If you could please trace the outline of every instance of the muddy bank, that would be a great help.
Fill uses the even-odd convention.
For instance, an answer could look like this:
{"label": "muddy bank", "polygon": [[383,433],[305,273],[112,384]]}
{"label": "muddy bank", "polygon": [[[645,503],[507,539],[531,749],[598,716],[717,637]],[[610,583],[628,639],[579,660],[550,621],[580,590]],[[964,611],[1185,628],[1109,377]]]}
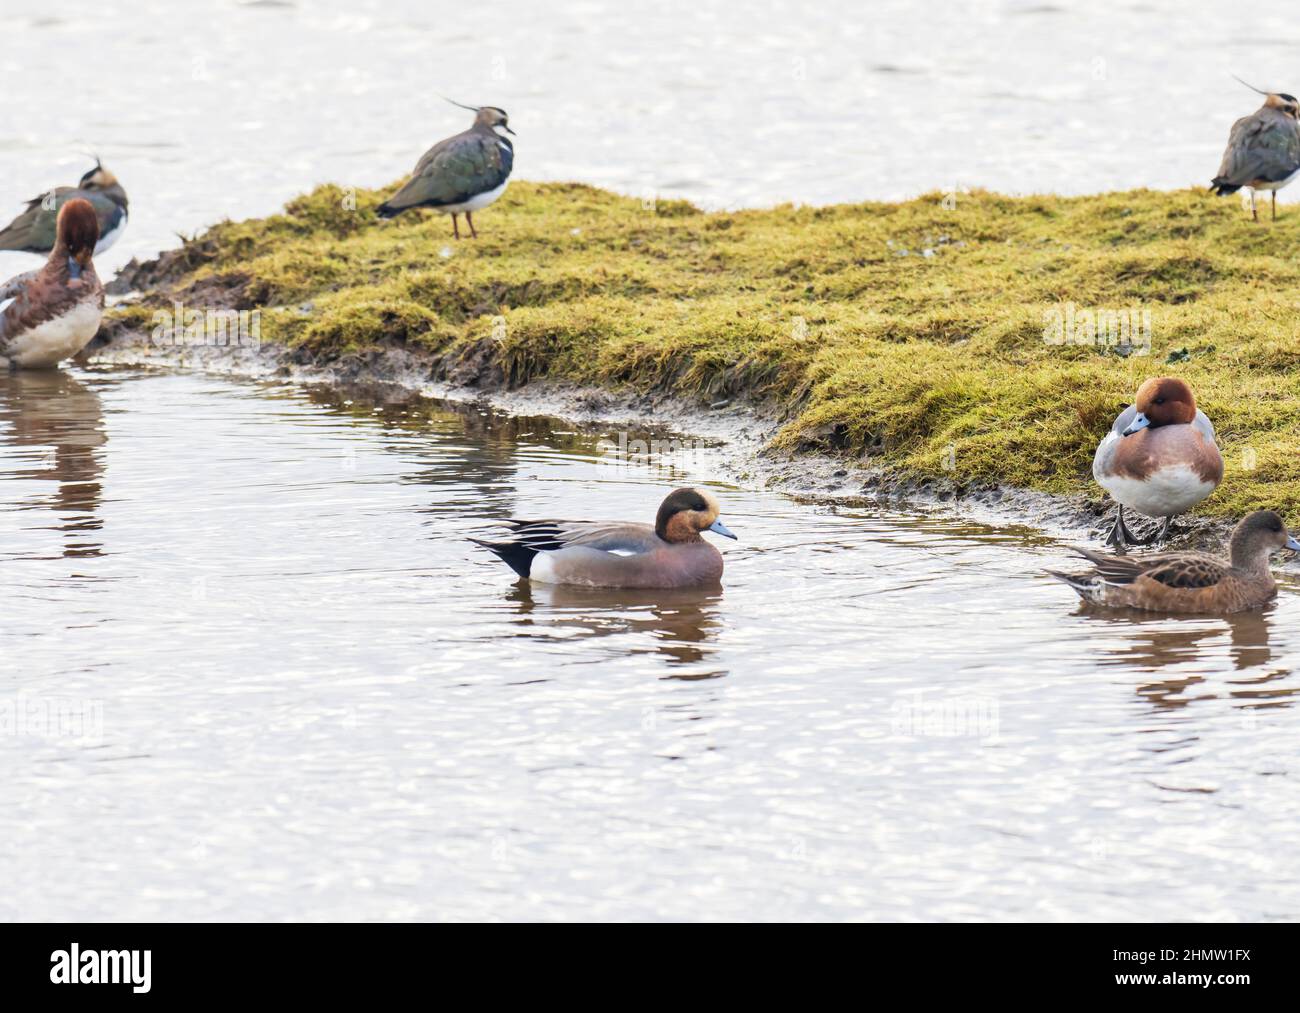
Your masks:
{"label": "muddy bank", "polygon": [[[389,393],[402,397],[413,393],[450,402],[479,402],[518,416],[549,415],[597,432],[614,442],[620,430],[648,431],[707,442],[718,447],[716,478],[746,487],[774,490],[829,509],[872,505],[940,512],[989,523],[1026,525],[1050,537],[1078,540],[1102,537],[1112,505],[1097,496],[1052,494],[995,484],[963,485],[945,477],[929,479],[901,476],[822,449],[789,449],[772,445],[783,414],[777,406],[733,401],[702,403],[668,395],[606,390],[543,379],[513,390],[494,381],[492,372],[466,385],[462,369],[453,380],[444,360],[399,349],[367,352],[335,362],[310,361],[284,347],[227,348],[159,346],[142,332],[119,330],[99,337],[88,361],[106,364],[153,365],[259,379],[274,379],[331,386],[359,399],[383,403]],[[1225,520],[1188,517],[1174,544],[1210,548],[1220,546],[1231,524]]]}
{"label": "muddy bank", "polygon": [[[1286,287],[1300,284],[1300,259],[1291,256],[1300,221],[1253,229],[1227,205],[1196,193],[1136,192],[1067,199],[973,193],[952,203],[930,196],[907,202],[704,214],[684,202],[641,202],[577,184],[520,184],[494,206],[478,241],[452,242],[440,215],[378,221],[372,211],[383,194],[321,187],[265,220],[222,223],[151,262],[128,265],[111,287],[119,295],[94,350],[98,355],[336,383],[383,381],[456,398],[488,397],[505,407],[592,422],[665,423],[699,436],[721,435],[737,446],[735,473],[821,499],[896,498],[1032,523],[1076,538],[1098,526],[1105,504],[1089,473],[1093,448],[1144,377],[1174,371],[1190,380],[1219,430],[1229,474],[1193,526],[1211,532],[1255,506],[1300,511],[1300,385],[1293,380],[1300,356]],[[256,341],[224,348],[151,340],[160,314],[197,314],[200,321],[233,312],[256,320]],[[1118,342],[1104,328],[1121,323]]]}

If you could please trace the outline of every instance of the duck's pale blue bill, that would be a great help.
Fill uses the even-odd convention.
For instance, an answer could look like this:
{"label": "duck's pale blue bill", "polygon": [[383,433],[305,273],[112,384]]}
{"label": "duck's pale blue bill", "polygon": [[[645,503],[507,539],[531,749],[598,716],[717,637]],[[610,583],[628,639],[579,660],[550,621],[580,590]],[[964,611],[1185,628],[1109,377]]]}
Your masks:
{"label": "duck's pale blue bill", "polygon": [[736,535],[729,530],[720,520],[716,520],[707,530],[711,531],[734,540],[738,540]]}
{"label": "duck's pale blue bill", "polygon": [[1150,422],[1149,418],[1143,413],[1138,413],[1126,429],[1124,429],[1122,435],[1127,436],[1131,435],[1136,432],[1149,426]]}
{"label": "duck's pale blue bill", "polygon": [[1286,547],[1294,551],[1300,552],[1300,541],[1297,541],[1296,536],[1288,536]]}

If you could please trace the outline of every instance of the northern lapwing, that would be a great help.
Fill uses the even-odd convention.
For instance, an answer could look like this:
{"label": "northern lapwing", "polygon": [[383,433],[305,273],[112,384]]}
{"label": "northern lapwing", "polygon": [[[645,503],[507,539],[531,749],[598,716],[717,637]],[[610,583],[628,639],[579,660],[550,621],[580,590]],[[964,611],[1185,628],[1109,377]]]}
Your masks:
{"label": "northern lapwing", "polygon": [[1295,97],[1289,94],[1266,92],[1240,81],[1266,97],[1264,104],[1254,113],[1234,122],[1218,174],[1212,181],[1211,189],[1217,196],[1232,194],[1244,186],[1249,188],[1252,219],[1258,221],[1254,195],[1259,189],[1272,192],[1272,219],[1276,220],[1276,192],[1291,182],[1300,172],[1300,124],[1296,120],[1300,107]]}
{"label": "northern lapwing", "polygon": [[107,250],[121,234],[127,224],[128,202],[126,192],[116,178],[97,158],[95,167],[84,174],[76,187],[61,186],[30,200],[27,209],[0,232],[0,250],[12,250],[47,255],[55,244],[57,214],[70,199],[78,198],[88,201],[95,210],[99,228],[99,242],[94,252],[98,254]]}
{"label": "northern lapwing", "polygon": [[381,218],[390,218],[412,208],[427,207],[452,216],[454,237],[459,239],[458,215],[464,212],[473,237],[478,237],[471,214],[493,203],[505,191],[513,165],[513,144],[500,131],[513,135],[506,112],[500,108],[467,106],[455,102],[451,103],[476,112],[475,120],[468,130],[438,142],[422,156],[409,180],[390,198],[376,210]]}
{"label": "northern lapwing", "polygon": [[85,199],[74,198],[66,202],[58,213],[53,249],[43,268],[16,276],[0,286],[0,368],[48,369],[81,351],[97,333],[104,305],[104,291],[91,260],[100,234],[95,208]]}

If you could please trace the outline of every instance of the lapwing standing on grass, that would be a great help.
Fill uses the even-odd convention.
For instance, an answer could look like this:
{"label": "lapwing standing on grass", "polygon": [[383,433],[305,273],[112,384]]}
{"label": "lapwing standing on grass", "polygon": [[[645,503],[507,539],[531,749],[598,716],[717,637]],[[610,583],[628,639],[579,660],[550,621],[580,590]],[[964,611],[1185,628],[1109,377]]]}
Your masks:
{"label": "lapwing standing on grass", "polygon": [[1244,186],[1250,188],[1251,219],[1259,221],[1254,196],[1259,189],[1272,192],[1272,219],[1276,220],[1276,192],[1291,182],[1300,172],[1300,123],[1296,120],[1300,105],[1292,94],[1266,92],[1247,84],[1252,89],[1266,96],[1264,104],[1254,113],[1235,121],[1217,176],[1212,180],[1211,189],[1217,196],[1232,194]]}
{"label": "lapwing standing on grass", "polygon": [[54,246],[44,267],[17,276],[0,285],[0,369],[49,369],[83,350],[98,330],[104,305],[104,290],[91,261],[100,235],[96,212],[90,202],[76,197],[65,203],[58,213]]}
{"label": "lapwing standing on grass", "polygon": [[505,191],[513,165],[513,145],[500,131],[513,135],[506,112],[494,106],[474,107],[451,103],[476,112],[474,123],[468,130],[438,142],[421,157],[410,180],[376,210],[381,218],[390,218],[412,208],[427,207],[452,216],[454,237],[459,240],[458,215],[464,212],[473,237],[478,237],[471,214],[493,203]]}
{"label": "lapwing standing on grass", "polygon": [[94,252],[100,254],[107,250],[124,231],[128,216],[128,199],[125,191],[114,175],[105,168],[97,157],[95,167],[84,174],[76,187],[61,186],[30,200],[26,209],[0,232],[0,250],[11,250],[43,255],[49,254],[55,245],[57,215],[68,201],[78,198],[90,203],[96,215],[99,229],[99,240]]}

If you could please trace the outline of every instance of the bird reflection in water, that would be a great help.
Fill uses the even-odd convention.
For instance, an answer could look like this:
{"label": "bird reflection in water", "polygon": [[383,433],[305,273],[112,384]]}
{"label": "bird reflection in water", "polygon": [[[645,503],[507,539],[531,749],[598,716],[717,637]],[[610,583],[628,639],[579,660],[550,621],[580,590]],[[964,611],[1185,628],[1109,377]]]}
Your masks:
{"label": "bird reflection in water", "polygon": [[[1117,629],[1129,634],[1119,642],[1108,636],[1101,663],[1151,673],[1166,672],[1165,677],[1143,683],[1136,691],[1157,709],[1177,709],[1201,699],[1214,699],[1225,695],[1242,701],[1241,706],[1260,706],[1259,700],[1267,697],[1269,706],[1287,706],[1300,688],[1283,685],[1293,675],[1289,669],[1267,669],[1275,656],[1269,640],[1275,621],[1276,603],[1264,609],[1215,617],[1166,616],[1137,610],[1098,610],[1082,605],[1077,615],[1088,621],[1107,624],[1113,634]],[[1249,674],[1249,678],[1231,677],[1226,670],[1230,666],[1235,673]],[[1227,690],[1218,687],[1227,678]]]}
{"label": "bird reflection in water", "polygon": [[510,587],[506,598],[515,605],[523,623],[558,639],[616,637],[652,638],[653,646],[637,644],[629,649],[629,654],[655,653],[675,669],[693,666],[691,671],[673,671],[665,677],[688,680],[717,678],[728,674],[725,670],[707,667],[722,624],[718,614],[722,588],[659,590],[606,589],[542,584],[520,581]]}
{"label": "bird reflection in water", "polygon": [[19,509],[48,508],[60,518],[54,529],[64,533],[64,557],[85,557],[102,555],[103,547],[97,536],[104,524],[98,513],[101,503],[107,438],[102,403],[96,392],[69,373],[55,370],[0,372],[0,447],[4,447],[2,479],[56,483],[54,488],[33,502],[17,504]]}

